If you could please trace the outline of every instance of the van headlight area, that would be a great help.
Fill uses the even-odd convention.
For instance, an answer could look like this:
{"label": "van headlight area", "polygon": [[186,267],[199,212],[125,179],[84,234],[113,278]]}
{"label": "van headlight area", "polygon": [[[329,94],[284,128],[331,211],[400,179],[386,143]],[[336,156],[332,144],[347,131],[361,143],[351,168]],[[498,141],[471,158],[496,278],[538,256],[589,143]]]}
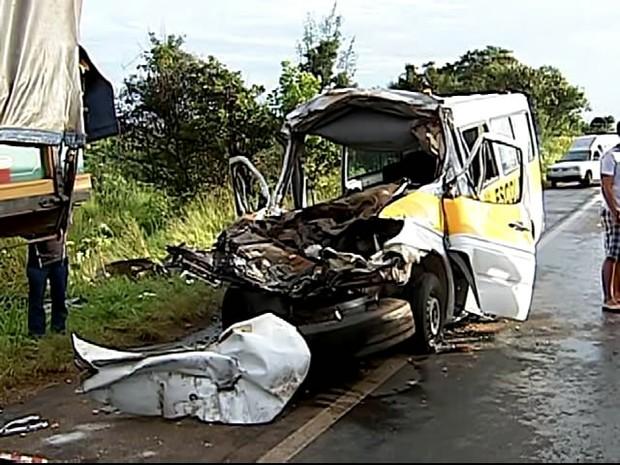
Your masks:
{"label": "van headlight area", "polygon": [[547,172],[548,176],[556,177],[560,178],[574,176],[581,176],[583,170],[579,167],[568,167],[564,168],[560,167],[550,167]]}
{"label": "van headlight area", "polygon": [[[593,175],[593,168],[589,166],[574,165],[570,166],[562,166],[563,162],[548,168],[547,171],[547,179],[553,188],[559,183],[571,183],[575,182],[580,184],[585,187],[590,185],[595,179]],[[598,177],[596,179],[598,182]]]}

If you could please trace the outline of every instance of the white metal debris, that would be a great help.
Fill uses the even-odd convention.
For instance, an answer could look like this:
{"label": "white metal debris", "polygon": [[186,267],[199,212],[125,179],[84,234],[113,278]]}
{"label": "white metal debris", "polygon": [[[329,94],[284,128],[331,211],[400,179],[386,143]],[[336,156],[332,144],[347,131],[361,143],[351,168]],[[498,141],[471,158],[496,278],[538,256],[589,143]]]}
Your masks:
{"label": "white metal debris", "polygon": [[96,400],[113,406],[124,412],[139,415],[161,415],[166,418],[193,416],[205,422],[219,422],[233,424],[256,424],[270,422],[279,414],[292,397],[307,375],[310,363],[310,352],[305,341],[296,328],[273,314],[266,314],[234,325],[221,335],[218,342],[203,350],[178,350],[155,352],[127,352],[108,349],[89,343],[73,334],[73,345],[77,364],[87,368],[94,374],[83,381],[80,392],[87,393]]}
{"label": "white metal debris", "polygon": [[49,422],[38,415],[28,415],[8,422],[1,427],[0,428],[0,436],[7,436],[15,434],[23,434],[35,431],[49,427]]}

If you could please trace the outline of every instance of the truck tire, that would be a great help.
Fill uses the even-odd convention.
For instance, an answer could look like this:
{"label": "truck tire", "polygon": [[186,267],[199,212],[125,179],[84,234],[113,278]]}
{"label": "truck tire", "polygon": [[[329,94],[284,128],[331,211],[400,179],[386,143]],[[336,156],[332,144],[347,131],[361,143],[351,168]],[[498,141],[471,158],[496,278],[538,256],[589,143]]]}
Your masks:
{"label": "truck tire", "polygon": [[439,278],[434,274],[429,272],[425,272],[414,282],[411,292],[411,304],[415,321],[416,331],[414,337],[414,344],[416,349],[424,353],[430,353],[434,351],[437,344],[441,340],[446,318],[446,303],[443,295]]}

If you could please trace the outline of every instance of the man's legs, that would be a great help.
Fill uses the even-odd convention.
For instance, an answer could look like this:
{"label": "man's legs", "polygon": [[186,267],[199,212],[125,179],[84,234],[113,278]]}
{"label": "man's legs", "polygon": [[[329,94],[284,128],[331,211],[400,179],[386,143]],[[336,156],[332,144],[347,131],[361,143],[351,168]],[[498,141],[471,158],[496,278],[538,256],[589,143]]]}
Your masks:
{"label": "man's legs", "polygon": [[27,275],[29,284],[28,321],[29,334],[33,336],[41,336],[45,334],[46,326],[46,321],[45,312],[43,307],[43,303],[46,286],[47,274],[48,272],[46,268],[27,267]]}
{"label": "man's legs", "polygon": [[65,299],[66,297],[66,290],[68,275],[68,264],[66,260],[63,260],[49,265],[50,271],[50,284],[52,304],[51,330],[55,332],[64,332],[66,323],[67,311]]}
{"label": "man's legs", "polygon": [[615,269],[616,265],[616,261],[610,257],[606,257],[603,263],[602,270],[602,282],[604,297],[604,302],[611,302],[612,296],[620,296],[620,294],[613,294],[617,291],[613,284],[618,281],[620,273]]}
{"label": "man's legs", "polygon": [[606,259],[603,262],[601,275],[604,298],[604,307],[608,307],[615,304],[615,299],[620,298],[620,294],[616,292],[616,285],[615,287],[616,275],[620,274],[617,270],[617,251],[619,250],[618,235],[620,231],[608,209],[602,207],[601,212],[601,221],[603,228],[603,242]]}
{"label": "man's legs", "polygon": [[620,303],[620,258],[614,261],[613,275],[612,278],[612,284],[611,293],[613,300]]}

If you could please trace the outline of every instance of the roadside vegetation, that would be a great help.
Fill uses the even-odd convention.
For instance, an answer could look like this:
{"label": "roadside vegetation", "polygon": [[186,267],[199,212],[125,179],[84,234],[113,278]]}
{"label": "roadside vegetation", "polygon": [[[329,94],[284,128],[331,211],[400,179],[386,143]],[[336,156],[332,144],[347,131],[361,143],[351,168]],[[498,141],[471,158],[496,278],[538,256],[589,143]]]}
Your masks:
{"label": "roadside vegetation", "polygon": [[[240,73],[229,69],[214,56],[200,57],[185,51],[183,37],[150,35],[151,48],[144,52],[134,74],[127,77],[117,98],[123,133],[119,138],[90,147],[85,157],[87,171],[93,174],[94,189],[91,199],[75,210],[68,245],[70,264],[69,300],[72,304],[67,329],[89,339],[116,346],[130,346],[171,340],[208,319],[219,307],[220,292],[198,282],[190,284],[175,276],[148,276],[138,279],[105,276],[104,265],[116,260],[143,257],[159,260],[165,257],[165,245],[183,243],[202,248],[210,247],[219,232],[235,218],[227,165],[229,156],[249,156],[272,184],[277,178],[283,150],[279,130],[284,116],[299,104],[330,87],[356,86],[354,39],[343,36],[341,16],[334,9],[322,19],[307,18],[295,59],[282,61],[278,87],[268,93],[261,86],[245,84]],[[555,67],[532,68],[518,60],[510,51],[494,46],[467,52],[455,62],[438,67],[433,62],[417,67],[407,63],[404,73],[388,85],[394,88],[422,91],[430,85],[437,95],[459,92],[522,91],[530,94],[538,123],[544,167],[553,162],[566,151],[573,137],[586,129],[581,114],[589,105],[582,90],[570,84]],[[69,336],[49,336],[37,342],[27,337],[27,285],[25,271],[26,249],[18,239],[0,241],[0,397],[15,392],[16,388],[70,371],[72,357]],[[310,142],[306,157],[316,201],[338,195],[339,152],[333,145],[317,139]]]}

